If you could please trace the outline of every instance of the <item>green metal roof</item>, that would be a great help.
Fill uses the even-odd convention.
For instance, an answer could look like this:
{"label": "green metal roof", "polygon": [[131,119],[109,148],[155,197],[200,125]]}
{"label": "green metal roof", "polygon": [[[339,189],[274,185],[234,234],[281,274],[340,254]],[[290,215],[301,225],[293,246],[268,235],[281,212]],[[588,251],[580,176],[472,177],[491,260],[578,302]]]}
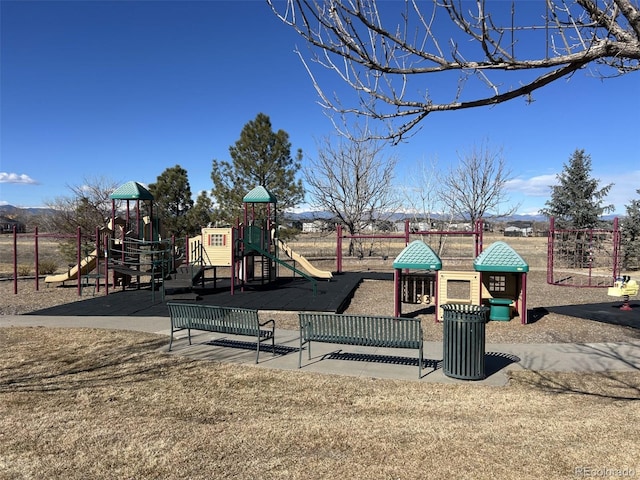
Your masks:
{"label": "green metal roof", "polygon": [[242,201],[245,203],[277,203],[276,197],[272,194],[263,186],[256,187],[246,194]]}
{"label": "green metal roof", "polygon": [[124,200],[149,200],[153,201],[154,199],[153,195],[143,186],[137,182],[133,181],[130,181],[117,188],[110,196],[111,199]]}
{"label": "green metal roof", "polygon": [[474,259],[474,267],[476,271],[507,272],[519,272],[523,273],[529,271],[529,266],[518,253],[513,250],[509,245],[501,241],[492,244]]}
{"label": "green metal roof", "polygon": [[406,246],[395,259],[393,263],[393,268],[398,269],[419,269],[440,270],[442,267],[442,262],[438,255],[426,244],[421,240],[415,240]]}

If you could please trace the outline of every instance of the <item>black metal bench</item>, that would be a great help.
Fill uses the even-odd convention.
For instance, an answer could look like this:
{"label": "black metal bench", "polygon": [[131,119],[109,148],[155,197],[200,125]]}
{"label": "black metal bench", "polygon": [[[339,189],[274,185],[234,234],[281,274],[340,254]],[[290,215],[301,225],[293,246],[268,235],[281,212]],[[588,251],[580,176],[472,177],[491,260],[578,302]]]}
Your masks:
{"label": "black metal bench", "polygon": [[311,359],[311,341],[318,342],[363,346],[414,349],[419,351],[418,363],[419,367],[419,378],[422,378],[423,354],[423,332],[420,319],[416,318],[408,318],[360,315],[351,315],[311,312],[299,312],[300,334],[300,344],[298,368],[302,367],[302,351],[304,343],[308,344],[308,358]]}
{"label": "black metal bench", "polygon": [[189,342],[191,346],[191,330],[197,330],[255,337],[257,345],[256,363],[258,363],[261,343],[266,340],[271,340],[273,352],[275,356],[275,323],[273,319],[260,323],[257,310],[229,307],[173,302],[167,302],[171,318],[171,337],[168,351],[171,351],[174,336],[174,332],[186,329],[188,333]]}

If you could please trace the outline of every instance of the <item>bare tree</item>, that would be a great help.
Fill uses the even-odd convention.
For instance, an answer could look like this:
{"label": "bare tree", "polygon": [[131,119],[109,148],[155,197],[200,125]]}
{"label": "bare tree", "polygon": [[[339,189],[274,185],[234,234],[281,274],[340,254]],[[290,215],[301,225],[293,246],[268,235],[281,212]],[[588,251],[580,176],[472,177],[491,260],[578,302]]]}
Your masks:
{"label": "bare tree", "polygon": [[412,167],[407,171],[407,177],[402,181],[403,189],[403,200],[414,222],[426,222],[431,223],[433,214],[442,210],[443,206],[441,201],[439,180],[438,177],[438,163],[437,158],[432,158],[427,165],[422,161],[417,161],[412,163]]}
{"label": "bare tree", "polygon": [[[434,222],[440,225],[451,225],[455,214],[448,205],[444,202],[444,198],[439,170],[438,162],[435,158],[430,160],[428,165],[421,161],[415,162],[404,184],[404,201],[412,215],[414,223],[418,225],[418,230],[430,230]],[[438,255],[442,255],[446,244],[447,236],[443,234],[437,234],[437,236],[429,235],[424,240],[437,251]],[[426,223],[429,228],[420,228],[420,223]]]}
{"label": "bare tree", "polygon": [[105,227],[111,216],[112,202],[110,195],[119,185],[112,180],[104,177],[85,177],[81,185],[67,185],[71,195],[58,197],[46,203],[48,207],[55,210],[55,215],[51,216],[50,223],[45,227],[49,230],[57,233],[74,234],[79,226],[84,232],[93,233],[96,227]]}
{"label": "bare tree", "polygon": [[[511,173],[507,166],[501,149],[493,150],[486,141],[478,146],[474,146],[467,152],[458,153],[459,163],[448,170],[440,179],[442,199],[450,210],[463,218],[470,221],[473,227],[476,221],[488,215],[495,217],[510,215],[516,211],[517,206],[504,206],[509,201],[505,187],[507,182],[511,179]],[[507,209],[503,211],[499,211],[502,206]]]}
{"label": "bare tree", "polygon": [[[396,158],[383,156],[384,142],[376,140],[358,141],[341,137],[332,142],[331,137],[325,137],[319,145],[317,158],[311,160],[307,167],[303,169],[308,192],[313,206],[332,213],[347,229],[350,235],[358,234],[368,225],[388,219],[396,211],[398,204],[393,188],[394,169],[397,162]],[[353,242],[348,253],[353,254]]]}
{"label": "bare tree", "polygon": [[[309,55],[297,51],[312,79],[324,107],[343,116],[351,114],[386,121],[389,130],[385,137],[398,142],[431,112],[457,110],[497,104],[521,97],[530,102],[533,92],[590,65],[597,67],[596,76],[605,77],[623,75],[640,69],[640,12],[637,0],[551,0],[531,2],[436,0],[429,1],[408,0],[384,3],[373,0],[266,0],[276,15],[305,39],[311,47]],[[330,70],[356,92],[357,100],[351,105],[321,86],[313,64]],[[444,81],[427,84],[426,79]]]}
{"label": "bare tree", "polygon": [[72,236],[66,240],[59,243],[59,250],[68,261],[73,262],[77,257],[77,245],[73,236],[79,227],[83,235],[82,241],[84,254],[88,254],[95,246],[96,239],[91,238],[95,231],[96,227],[101,228],[106,226],[111,216],[112,206],[111,194],[118,186],[113,180],[103,177],[85,177],[81,185],[67,185],[71,195],[57,197],[53,200],[47,202],[47,206],[55,211],[54,215],[46,217],[46,221],[43,227],[49,232]]}

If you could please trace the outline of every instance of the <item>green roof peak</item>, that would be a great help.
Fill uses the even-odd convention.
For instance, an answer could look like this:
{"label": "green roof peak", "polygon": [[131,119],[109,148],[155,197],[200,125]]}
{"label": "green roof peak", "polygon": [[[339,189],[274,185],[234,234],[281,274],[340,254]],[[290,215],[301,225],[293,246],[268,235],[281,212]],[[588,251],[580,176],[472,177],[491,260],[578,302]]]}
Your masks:
{"label": "green roof peak", "polygon": [[521,256],[507,244],[501,240],[490,245],[488,248],[478,255],[474,261],[474,267],[476,271],[505,272],[518,272],[523,273],[528,272],[529,266]]}
{"label": "green roof peak", "polygon": [[395,259],[393,263],[393,269],[416,269],[439,270],[442,268],[442,262],[438,255],[425,243],[421,240],[415,240],[406,246]]}
{"label": "green roof peak", "polygon": [[277,203],[276,197],[263,186],[257,186],[245,195],[243,199],[243,203]]}
{"label": "green roof peak", "polygon": [[154,199],[153,195],[143,186],[139,183],[134,181],[130,181],[117,188],[110,196],[111,199],[122,200],[149,200],[153,201]]}

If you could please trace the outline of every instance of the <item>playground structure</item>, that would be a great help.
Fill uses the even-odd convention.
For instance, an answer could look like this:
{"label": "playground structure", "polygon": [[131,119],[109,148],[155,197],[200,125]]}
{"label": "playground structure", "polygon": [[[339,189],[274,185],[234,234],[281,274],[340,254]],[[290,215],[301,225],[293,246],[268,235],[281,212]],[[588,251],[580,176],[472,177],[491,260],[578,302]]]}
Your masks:
{"label": "playground structure", "polygon": [[[250,285],[264,285],[274,282],[278,276],[277,267],[282,267],[310,281],[315,295],[317,291],[317,279],[331,280],[332,272],[317,269],[306,258],[292,250],[288,245],[277,237],[278,230],[276,212],[277,199],[263,186],[257,186],[243,197],[244,209],[244,221],[233,227],[214,228],[208,227],[202,229],[201,235],[187,240],[187,263],[214,270],[214,278],[219,267],[226,267],[230,273],[231,295],[235,294],[237,286],[241,290]],[[281,252],[286,255],[293,265],[281,257]]]}
{"label": "playground structure", "polygon": [[[112,193],[112,216],[106,227],[98,228],[89,242],[93,247],[87,248],[87,237],[79,229],[73,238],[77,240],[77,261],[65,272],[46,276],[45,284],[75,281],[81,296],[82,286],[94,281],[94,291],[99,291],[102,284],[106,295],[110,288],[130,286],[134,278],[139,289],[142,278],[149,279],[153,298],[157,289],[161,289],[163,299],[167,288],[189,288],[202,277],[206,269],[213,268],[215,281],[215,268],[226,267],[230,276],[231,294],[250,285],[266,285],[277,280],[277,265],[310,280],[315,295],[318,279],[330,280],[333,273],[316,268],[303,256],[297,253],[277,236],[276,198],[263,187],[257,187],[247,194],[243,200],[245,207],[244,222],[228,228],[203,228],[200,236],[186,240],[184,255],[179,255],[174,238],[162,239],[160,220],[153,217],[153,195],[138,182],[127,182]],[[17,232],[14,232],[14,293],[17,293]],[[39,289],[38,260],[38,232],[35,228],[36,291]],[[116,215],[116,201],[125,201],[124,217]],[[280,258],[281,251],[288,259]]]}
{"label": "playground structure", "polygon": [[[203,228],[200,236],[186,239],[185,257],[177,257],[174,240],[160,240],[160,224],[151,220],[153,196],[137,182],[128,182],[112,194],[112,200],[126,200],[126,218],[115,217],[115,204],[111,221],[97,241],[93,251],[78,259],[77,265],[65,273],[47,278],[49,283],[78,279],[94,279],[99,290],[99,279],[113,278],[105,283],[105,294],[109,294],[109,286],[129,285],[135,276],[139,287],[141,276],[151,278],[152,293],[158,283],[164,299],[165,289],[176,283],[176,271],[182,270],[189,273],[180,286],[190,288],[206,269],[214,269],[214,288],[218,269],[223,267],[230,278],[231,294],[248,286],[267,285],[276,279],[277,267],[283,267],[309,280],[315,295],[318,279],[331,280],[332,273],[317,268],[277,237],[276,200],[264,187],[256,187],[244,197],[244,221],[234,227],[216,228]],[[471,297],[459,298],[436,289],[437,279],[432,275],[404,275],[404,302],[413,302],[407,297],[418,295],[424,304],[438,298],[447,301],[457,300],[471,303]],[[343,235],[339,227],[338,252],[341,252],[342,239],[379,239],[400,238],[404,240],[411,235],[459,235],[472,237],[475,254],[482,248],[482,224],[480,220],[473,231],[410,231],[409,222],[405,222],[405,232],[401,235]],[[151,202],[145,210],[150,214],[142,218],[140,201]],[[130,200],[135,200],[135,222],[131,217]],[[342,258],[338,253],[337,263],[340,270]],[[442,285],[447,285],[450,277],[444,277]],[[287,259],[279,257],[282,252]]]}
{"label": "playground structure", "polygon": [[[217,268],[225,268],[224,277],[229,279],[231,294],[249,287],[273,285],[277,289],[278,268],[284,268],[310,281],[315,295],[318,280],[332,280],[333,273],[319,269],[279,238],[274,196],[263,187],[256,187],[244,197],[244,219],[233,227],[202,229],[201,235],[186,240],[183,256],[178,255],[174,239],[163,239],[159,221],[153,218],[153,196],[137,182],[129,182],[112,194],[113,216],[107,227],[98,229],[89,244],[80,242],[81,235],[78,230],[77,262],[65,272],[47,276],[45,283],[77,281],[79,295],[92,279],[98,292],[102,282],[106,295],[109,289],[136,283],[139,289],[141,277],[150,278],[152,295],[160,287],[164,299],[165,289],[177,280],[177,271],[183,270],[189,273],[181,281],[190,289],[209,267],[214,269],[214,288]],[[404,232],[399,234],[347,235],[337,225],[336,271],[342,273],[343,240],[399,240],[409,246],[408,240],[414,235],[424,237],[464,235],[472,237],[474,254],[474,271],[436,269],[432,266],[393,264],[397,277],[394,288],[395,315],[400,317],[401,303],[418,303],[435,306],[436,322],[442,317],[441,304],[460,303],[490,305],[492,320],[509,320],[515,315],[520,317],[522,323],[527,323],[526,296],[526,264],[518,255],[514,265],[492,265],[479,260],[490,248],[483,252],[483,228],[481,220],[469,231],[412,231],[407,220]],[[571,282],[569,274],[552,284],[568,286],[604,286],[604,280],[596,280],[599,274],[608,281],[609,275],[601,274],[593,252],[602,250],[610,260],[608,264],[617,272],[617,252],[620,239],[616,219],[613,230],[598,230],[577,234],[552,229],[548,240],[548,279],[569,268],[558,268],[561,259],[586,258],[590,262],[585,266],[576,262],[575,268],[587,270],[588,284]],[[610,296],[637,295],[635,281],[615,281]],[[115,217],[115,200],[126,201],[126,216]],[[38,290],[37,257],[36,252],[36,288]],[[130,200],[136,202],[134,209],[129,204]],[[502,254],[510,250],[501,246]],[[572,238],[574,247],[566,243]],[[626,296],[623,306],[629,304]],[[150,205],[141,207],[143,201]],[[36,251],[38,234],[36,229]]]}
{"label": "playground structure", "polygon": [[596,287],[603,288],[612,287],[620,272],[620,259],[619,255],[621,238],[618,219],[614,218],[612,229],[556,229],[555,220],[552,216],[550,223],[547,252],[547,283],[560,286],[581,287]]}
{"label": "playground structure", "polygon": [[[124,288],[135,276],[139,288],[141,277],[151,278],[152,298],[155,298],[156,280],[164,288],[164,280],[170,271],[175,268],[174,248],[170,241],[160,239],[160,225],[158,219],[153,219],[153,195],[138,182],[127,182],[113,192],[110,197],[112,201],[112,215],[106,227],[98,228],[94,237],[95,247],[90,253],[80,256],[81,232],[78,228],[78,260],[76,265],[69,268],[67,272],[46,276],[45,283],[63,283],[70,280],[77,280],[79,295],[83,284],[88,285],[90,280],[94,280],[94,288],[99,291],[102,279],[105,294],[108,294],[110,284],[115,288],[119,283]],[[116,216],[116,201],[124,201],[126,205],[124,218]],[[135,222],[132,214],[130,201],[135,201]]]}
{"label": "playground structure", "polygon": [[[439,321],[445,315],[441,306],[450,303],[486,305],[490,306],[490,320],[510,321],[513,313],[519,315],[522,324],[527,324],[526,289],[526,275],[528,271],[528,265],[510,246],[503,242],[496,242],[478,254],[474,260],[474,271],[442,271],[442,260],[430,247],[420,240],[415,240],[406,247],[393,262],[394,272],[394,316],[401,316],[401,303],[416,303],[429,304],[433,302],[435,306],[435,320]],[[409,273],[412,269],[420,272]]]}

